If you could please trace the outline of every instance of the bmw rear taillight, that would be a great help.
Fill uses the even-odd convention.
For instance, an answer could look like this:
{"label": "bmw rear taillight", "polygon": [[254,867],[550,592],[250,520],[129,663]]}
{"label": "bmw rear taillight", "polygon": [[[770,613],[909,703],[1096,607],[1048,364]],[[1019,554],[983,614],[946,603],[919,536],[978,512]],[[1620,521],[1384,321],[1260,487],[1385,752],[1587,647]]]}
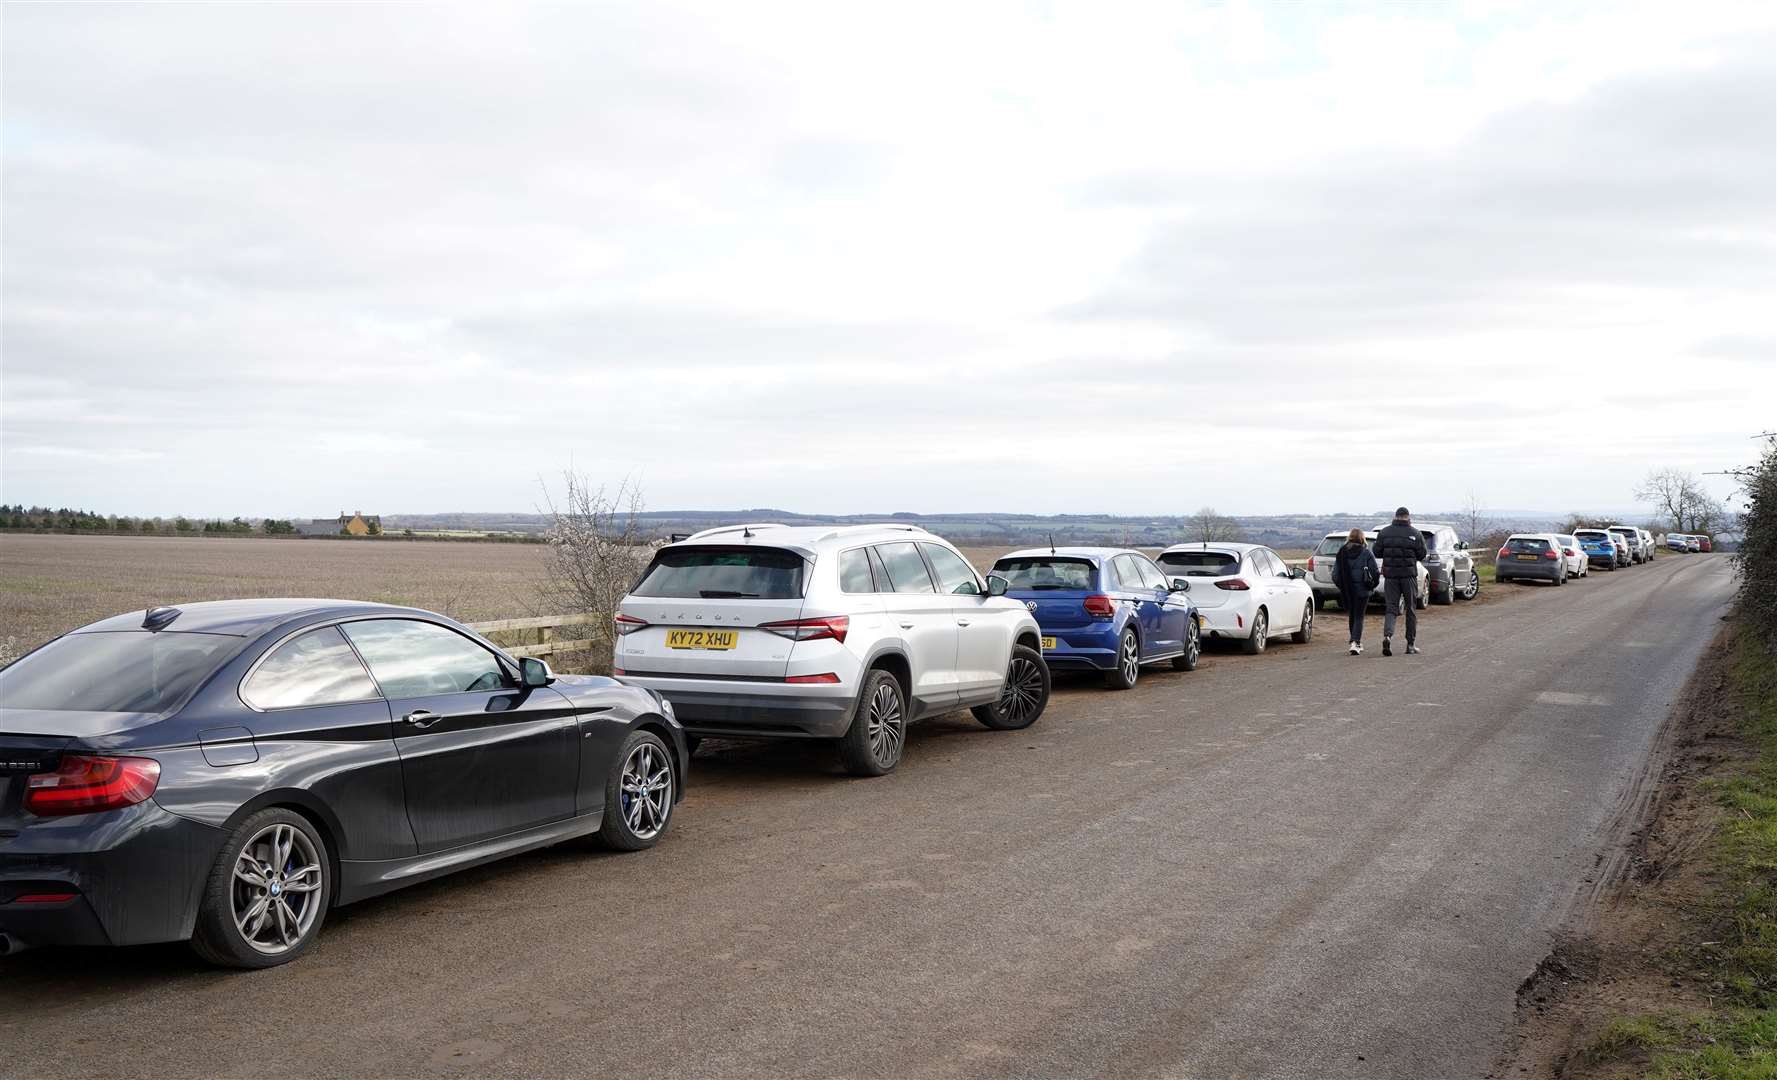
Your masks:
{"label": "bmw rear taillight", "polygon": [[1114,612],[1114,603],[1108,595],[1100,594],[1092,594],[1083,598],[1082,603],[1085,611],[1090,615],[1096,618],[1110,618]]}
{"label": "bmw rear taillight", "polygon": [[760,624],[760,628],[796,641],[806,641],[830,638],[843,644],[849,629],[849,616],[832,616],[815,618],[777,621]]}
{"label": "bmw rear taillight", "polygon": [[158,784],[160,764],[148,758],[63,754],[56,772],[33,774],[27,778],[23,809],[39,816],[65,816],[116,809],[140,803],[150,797]]}
{"label": "bmw rear taillight", "polygon": [[646,620],[624,613],[618,613],[613,619],[616,632],[621,635],[626,635],[642,629],[649,625]]}
{"label": "bmw rear taillight", "polygon": [[1248,591],[1250,587],[1243,579],[1237,578],[1220,580],[1215,583],[1217,588],[1230,591]]}

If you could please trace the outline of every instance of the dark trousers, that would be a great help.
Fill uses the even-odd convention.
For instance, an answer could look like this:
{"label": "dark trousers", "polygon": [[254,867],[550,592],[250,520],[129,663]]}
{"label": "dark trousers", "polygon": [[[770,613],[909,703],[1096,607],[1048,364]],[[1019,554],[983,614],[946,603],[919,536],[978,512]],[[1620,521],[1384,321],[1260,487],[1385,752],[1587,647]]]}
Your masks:
{"label": "dark trousers", "polygon": [[1348,641],[1353,642],[1361,642],[1368,599],[1368,593],[1355,595],[1342,594],[1340,600],[1341,606],[1345,608],[1348,616]]}

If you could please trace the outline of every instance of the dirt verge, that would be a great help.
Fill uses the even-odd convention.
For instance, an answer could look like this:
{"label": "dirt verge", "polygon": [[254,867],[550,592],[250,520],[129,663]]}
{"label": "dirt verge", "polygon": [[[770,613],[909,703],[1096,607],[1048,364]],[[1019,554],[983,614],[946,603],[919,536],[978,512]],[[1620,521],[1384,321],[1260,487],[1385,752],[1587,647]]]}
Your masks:
{"label": "dirt verge", "polygon": [[1658,782],[1638,821],[1633,821],[1626,852],[1600,860],[1606,876],[1569,931],[1518,990],[1517,1043],[1492,1074],[1497,1077],[1613,1078],[1645,1075],[1651,1061],[1647,1018],[1703,1015],[1720,1003],[1722,984],[1712,981],[1713,915],[1708,900],[1715,887],[1715,867],[1704,851],[1729,812],[1708,786],[1712,780],[1751,766],[1758,749],[1736,732],[1741,702],[1734,682],[1735,640],[1731,622],[1706,650],[1663,732]]}

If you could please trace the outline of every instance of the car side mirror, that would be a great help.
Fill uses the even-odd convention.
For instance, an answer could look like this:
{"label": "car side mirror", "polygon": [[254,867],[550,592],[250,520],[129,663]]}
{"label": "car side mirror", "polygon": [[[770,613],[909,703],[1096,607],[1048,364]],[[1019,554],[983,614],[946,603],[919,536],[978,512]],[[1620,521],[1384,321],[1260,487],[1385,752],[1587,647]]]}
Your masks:
{"label": "car side mirror", "polygon": [[1301,580],[1306,578],[1306,572],[1304,568],[1298,567],[1292,567],[1289,571],[1289,577],[1296,580]]}
{"label": "car side mirror", "polygon": [[521,682],[524,687],[531,688],[547,686],[554,681],[553,673],[546,662],[537,658],[523,657],[519,660],[521,672]]}
{"label": "car side mirror", "polygon": [[988,597],[997,597],[1005,595],[1009,587],[1008,579],[996,574],[989,574],[986,579]]}
{"label": "car side mirror", "polygon": [[1189,592],[1191,587],[1189,582],[1183,578],[1175,578],[1170,579],[1169,586],[1169,592]]}

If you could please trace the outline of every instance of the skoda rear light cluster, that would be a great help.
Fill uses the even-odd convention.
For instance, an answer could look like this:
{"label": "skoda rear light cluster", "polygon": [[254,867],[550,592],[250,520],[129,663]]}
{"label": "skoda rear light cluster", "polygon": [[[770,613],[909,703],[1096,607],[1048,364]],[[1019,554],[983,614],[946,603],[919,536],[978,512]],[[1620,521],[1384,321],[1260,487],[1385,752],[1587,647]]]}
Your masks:
{"label": "skoda rear light cluster", "polygon": [[829,638],[841,643],[845,641],[849,628],[849,616],[823,617],[769,622],[760,624],[760,628],[795,641],[808,641]]}
{"label": "skoda rear light cluster", "polygon": [[626,635],[645,628],[649,625],[646,621],[638,617],[624,613],[618,613],[614,618],[614,624],[617,634]]}
{"label": "skoda rear light cluster", "polygon": [[74,815],[122,808],[145,801],[154,793],[160,774],[160,763],[148,758],[64,754],[56,771],[30,775],[26,782],[24,808],[31,813],[45,817]]}

